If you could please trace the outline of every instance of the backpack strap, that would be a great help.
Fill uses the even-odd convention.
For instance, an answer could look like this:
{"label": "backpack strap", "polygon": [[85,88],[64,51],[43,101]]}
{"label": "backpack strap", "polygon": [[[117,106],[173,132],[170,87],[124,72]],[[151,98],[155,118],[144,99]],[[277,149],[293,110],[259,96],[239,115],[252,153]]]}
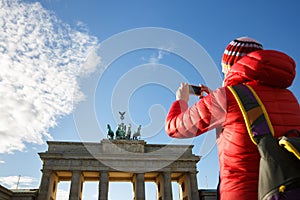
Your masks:
{"label": "backpack strap", "polygon": [[300,138],[298,137],[289,138],[284,136],[282,137],[281,137],[279,141],[279,145],[283,146],[286,149],[290,152],[293,153],[300,161]]}
{"label": "backpack strap", "polygon": [[266,110],[263,104],[258,96],[251,86],[243,84],[238,84],[240,85],[228,86],[229,90],[231,91],[237,102],[242,113],[247,129],[249,135],[254,144],[258,144],[260,138],[266,135],[270,134],[274,135],[274,131]]}

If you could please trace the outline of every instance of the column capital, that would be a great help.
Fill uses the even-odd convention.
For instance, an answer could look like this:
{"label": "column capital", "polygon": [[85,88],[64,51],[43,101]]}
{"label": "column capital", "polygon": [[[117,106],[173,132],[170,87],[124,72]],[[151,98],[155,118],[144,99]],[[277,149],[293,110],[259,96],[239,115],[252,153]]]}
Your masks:
{"label": "column capital", "polygon": [[44,174],[42,175],[52,175],[50,174],[54,172],[54,171],[49,169],[43,169],[40,171]]}

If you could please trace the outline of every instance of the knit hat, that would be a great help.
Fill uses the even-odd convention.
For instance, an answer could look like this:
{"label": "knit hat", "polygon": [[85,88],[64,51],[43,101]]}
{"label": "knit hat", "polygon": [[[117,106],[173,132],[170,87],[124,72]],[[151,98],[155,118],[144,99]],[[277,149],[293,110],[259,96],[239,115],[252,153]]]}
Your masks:
{"label": "knit hat", "polygon": [[238,38],[230,42],[228,46],[226,48],[222,57],[222,72],[226,74],[228,74],[227,73],[232,65],[237,62],[240,58],[249,53],[254,51],[261,50],[263,49],[262,45],[257,41],[251,38],[247,37],[240,37],[242,38]]}

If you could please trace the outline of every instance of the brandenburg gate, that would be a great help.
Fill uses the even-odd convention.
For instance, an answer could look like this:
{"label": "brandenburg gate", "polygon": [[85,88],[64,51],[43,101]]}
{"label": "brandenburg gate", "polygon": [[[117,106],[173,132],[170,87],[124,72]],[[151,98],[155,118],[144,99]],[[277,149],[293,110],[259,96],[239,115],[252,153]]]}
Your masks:
{"label": "brandenburg gate", "polygon": [[78,142],[68,142],[48,141],[48,148],[46,152],[39,153],[40,157],[43,161],[42,176],[37,200],[55,200],[56,196],[58,183],[61,181],[71,181],[69,196],[69,200],[81,200],[83,184],[86,181],[98,181],[99,200],[108,200],[109,182],[114,181],[120,182],[124,181],[133,183],[134,200],[145,200],[145,182],[153,182],[156,184],[157,200],[172,200],[172,187],[171,182],[174,181],[178,183],[180,196],[180,200],[199,200],[199,196],[196,176],[197,172],[196,165],[200,158],[192,153],[193,145],[172,145],[148,144],[143,140],[114,140],[104,139],[98,143]]}

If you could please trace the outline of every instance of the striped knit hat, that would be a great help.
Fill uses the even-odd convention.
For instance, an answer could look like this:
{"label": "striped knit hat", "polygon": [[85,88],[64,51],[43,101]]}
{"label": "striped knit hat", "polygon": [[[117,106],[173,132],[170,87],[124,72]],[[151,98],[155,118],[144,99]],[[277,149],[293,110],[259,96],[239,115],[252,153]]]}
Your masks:
{"label": "striped knit hat", "polygon": [[232,65],[237,62],[240,58],[249,53],[254,51],[263,49],[262,45],[260,43],[253,39],[248,37],[240,37],[242,38],[238,38],[230,42],[228,46],[226,48],[222,57],[222,72],[226,74],[228,74],[227,73]]}

